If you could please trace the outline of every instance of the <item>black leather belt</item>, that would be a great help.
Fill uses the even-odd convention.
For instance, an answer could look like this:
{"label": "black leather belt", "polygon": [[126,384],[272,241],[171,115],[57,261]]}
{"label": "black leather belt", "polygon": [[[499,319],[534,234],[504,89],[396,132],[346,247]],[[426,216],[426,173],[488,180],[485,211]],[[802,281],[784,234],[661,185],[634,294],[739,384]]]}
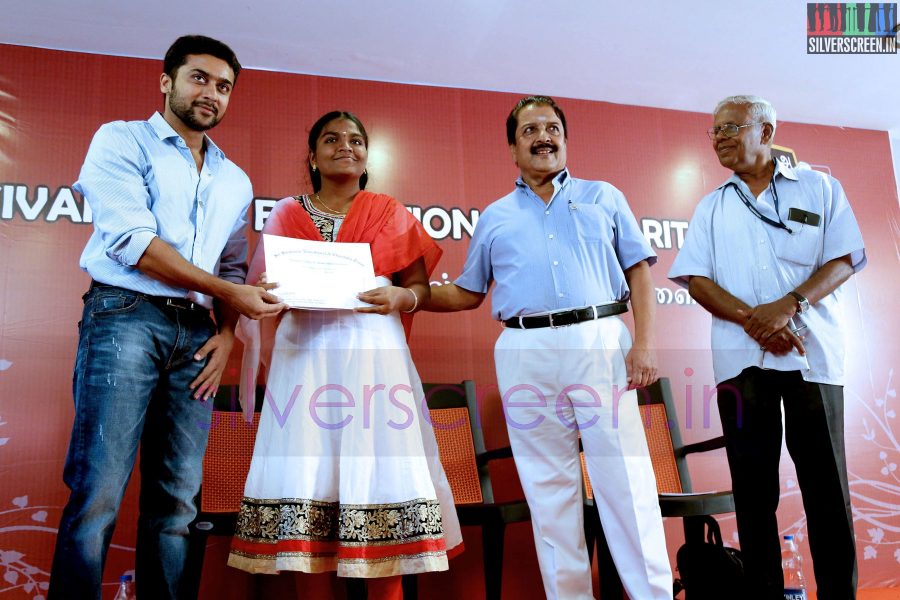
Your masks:
{"label": "black leather belt", "polygon": [[177,309],[197,311],[208,313],[209,309],[201,305],[186,298],[174,297],[165,297],[155,296],[121,287],[105,284],[91,280],[90,289],[100,288],[113,289],[119,289],[125,292],[139,295],[158,307],[165,309]]}
{"label": "black leather belt", "polygon": [[628,311],[627,304],[623,302],[615,302],[615,303],[593,306],[582,308],[555,312],[544,315],[515,317],[503,321],[504,326],[512,328],[527,329],[550,327],[555,328],[567,326],[583,322],[620,314]]}

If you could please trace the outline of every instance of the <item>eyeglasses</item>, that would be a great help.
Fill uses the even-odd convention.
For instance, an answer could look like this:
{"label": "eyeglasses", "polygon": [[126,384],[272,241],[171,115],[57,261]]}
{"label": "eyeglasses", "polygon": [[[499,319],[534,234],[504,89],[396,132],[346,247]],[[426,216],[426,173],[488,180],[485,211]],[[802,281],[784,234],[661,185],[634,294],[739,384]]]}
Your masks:
{"label": "eyeglasses", "polygon": [[707,133],[710,139],[714,141],[720,132],[727,138],[733,138],[739,134],[740,129],[758,124],[758,122],[752,122],[741,125],[736,125],[732,123],[713,127],[707,130]]}

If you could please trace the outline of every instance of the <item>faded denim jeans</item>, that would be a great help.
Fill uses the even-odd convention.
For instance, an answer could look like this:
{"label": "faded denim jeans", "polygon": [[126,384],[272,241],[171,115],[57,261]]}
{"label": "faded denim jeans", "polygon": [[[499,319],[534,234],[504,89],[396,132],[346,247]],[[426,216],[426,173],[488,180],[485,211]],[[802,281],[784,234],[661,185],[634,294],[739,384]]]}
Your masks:
{"label": "faded denim jeans", "polygon": [[188,386],[205,364],[192,356],[216,330],[208,312],[167,306],[164,302],[123,288],[94,284],[86,294],[73,379],[75,417],[63,478],[71,493],[61,519],[51,575],[50,598],[100,598],[103,570],[119,507],[141,443],[141,482],[136,564],[137,596],[156,599],[177,598],[187,555],[188,527],[197,513],[194,499],[199,490],[212,406],[192,398]]}

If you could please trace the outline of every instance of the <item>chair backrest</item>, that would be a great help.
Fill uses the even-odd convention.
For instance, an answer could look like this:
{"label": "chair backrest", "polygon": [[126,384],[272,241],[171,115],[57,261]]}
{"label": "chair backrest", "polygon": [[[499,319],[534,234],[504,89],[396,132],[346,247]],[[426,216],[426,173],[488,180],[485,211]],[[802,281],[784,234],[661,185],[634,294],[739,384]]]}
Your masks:
{"label": "chair backrest", "polygon": [[238,403],[238,385],[220,386],[215,398],[208,443],[203,463],[203,483],[200,506],[201,512],[212,513],[232,513],[238,511],[253,452],[263,398],[263,387],[258,385],[256,392],[256,412],[251,423],[245,420]]}
{"label": "chair backrest", "polygon": [[[670,382],[667,378],[660,378],[657,382],[645,388],[637,390],[639,408],[641,413],[650,456],[656,479],[658,493],[681,493],[692,491],[685,457],[676,454],[676,450],[682,447],[681,439]],[[585,496],[593,500],[593,490],[588,476],[583,451],[581,461]]]}
{"label": "chair backrest", "polygon": [[483,447],[480,427],[476,429],[477,421],[477,411],[474,381],[468,380],[454,384],[423,384],[426,399],[441,461],[457,505],[480,504],[485,501],[480,475],[476,459],[476,436]]}
{"label": "chair backrest", "polygon": [[691,491],[690,482],[686,461],[676,458],[676,449],[682,446],[680,433],[669,378],[660,378],[657,382],[644,388],[637,390],[639,406],[643,417],[645,433],[657,483],[658,493],[679,493]]}

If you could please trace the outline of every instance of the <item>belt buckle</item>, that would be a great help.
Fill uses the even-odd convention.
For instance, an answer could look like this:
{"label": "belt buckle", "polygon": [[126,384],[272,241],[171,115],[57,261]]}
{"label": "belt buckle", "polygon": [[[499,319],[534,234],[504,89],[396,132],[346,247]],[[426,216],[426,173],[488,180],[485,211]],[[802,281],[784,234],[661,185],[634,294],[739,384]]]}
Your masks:
{"label": "belt buckle", "polygon": [[[554,329],[572,326],[578,322],[577,318],[573,311],[559,311],[555,313],[549,313],[548,315],[550,323],[550,327]],[[554,316],[559,318],[565,322],[557,324],[554,320]]]}
{"label": "belt buckle", "polygon": [[[552,328],[557,329],[555,328],[570,327],[580,322],[576,308],[571,310],[561,311],[551,314],[550,319]],[[554,321],[554,315],[560,322],[558,323]]]}

